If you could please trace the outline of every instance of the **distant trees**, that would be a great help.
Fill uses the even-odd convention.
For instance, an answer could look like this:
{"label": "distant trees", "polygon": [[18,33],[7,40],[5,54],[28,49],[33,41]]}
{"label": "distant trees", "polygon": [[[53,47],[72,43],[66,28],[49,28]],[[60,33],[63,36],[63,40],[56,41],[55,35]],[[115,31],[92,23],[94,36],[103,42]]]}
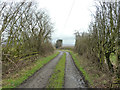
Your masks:
{"label": "distant trees", "polygon": [[15,2],[10,3],[4,2],[0,2],[0,18],[1,22],[0,27],[0,34],[2,38],[1,45],[2,43],[2,50],[3,64],[5,63],[9,64],[8,67],[11,64],[17,65],[14,63],[21,58],[29,55],[36,54],[44,54],[49,52],[53,52],[54,49],[53,48],[51,42],[51,35],[53,31],[53,24],[52,24],[49,16],[46,10],[40,9],[42,10],[38,10],[38,9],[34,3],[30,2],[23,2],[13,3]]}
{"label": "distant trees", "polygon": [[99,2],[96,6],[96,14],[94,16],[94,21],[92,21],[89,27],[89,32],[87,33],[83,33],[81,34],[78,32],[75,33],[76,38],[75,49],[81,55],[86,53],[88,58],[92,58],[98,61],[99,63],[99,67],[102,69],[104,69],[103,64],[105,63],[105,59],[106,60],[108,67],[111,73],[115,73],[113,72],[116,71],[113,67],[113,64],[110,59],[110,56],[113,52],[117,57],[117,65],[115,65],[115,66],[117,70],[117,75],[119,78],[120,74],[120,55],[120,2]]}
{"label": "distant trees", "polygon": [[58,39],[56,42],[56,48],[58,48],[62,47],[62,39]]}

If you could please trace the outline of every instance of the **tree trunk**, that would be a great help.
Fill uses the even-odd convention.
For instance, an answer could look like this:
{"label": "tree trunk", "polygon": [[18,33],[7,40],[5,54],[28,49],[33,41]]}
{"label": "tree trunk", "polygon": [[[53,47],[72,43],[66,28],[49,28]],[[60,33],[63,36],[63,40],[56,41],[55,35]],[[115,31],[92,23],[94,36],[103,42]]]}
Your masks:
{"label": "tree trunk", "polygon": [[118,14],[119,12],[118,17],[118,23],[117,34],[118,38],[117,45],[116,44],[117,48],[117,77],[120,78],[120,25],[119,27],[120,23],[120,0],[119,2],[118,6],[119,4],[119,9]]}
{"label": "tree trunk", "polygon": [[108,52],[109,53],[105,53],[105,56],[107,61],[108,67],[110,71],[110,72],[114,73],[113,65],[112,64],[110,60],[110,53]]}
{"label": "tree trunk", "polygon": [[117,58],[119,61],[118,60],[117,72],[117,77],[120,78],[120,51],[117,57]]}

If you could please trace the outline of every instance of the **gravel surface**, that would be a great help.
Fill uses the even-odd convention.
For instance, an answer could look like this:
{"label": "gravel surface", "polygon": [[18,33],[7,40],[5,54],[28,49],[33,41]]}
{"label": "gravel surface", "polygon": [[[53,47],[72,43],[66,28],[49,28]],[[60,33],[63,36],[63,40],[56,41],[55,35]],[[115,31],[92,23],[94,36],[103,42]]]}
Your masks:
{"label": "gravel surface", "polygon": [[22,83],[18,88],[45,88],[48,82],[48,78],[49,79],[51,74],[52,74],[55,67],[57,63],[63,54],[63,52],[59,52],[61,53],[47,64],[44,66],[39,70],[32,76]]}
{"label": "gravel surface", "polygon": [[75,66],[72,59],[71,55],[67,52],[66,53],[66,67],[65,72],[66,70],[65,75],[65,83],[64,88],[87,88],[84,86],[86,86],[84,81],[83,80],[81,75],[80,74],[80,73]]}

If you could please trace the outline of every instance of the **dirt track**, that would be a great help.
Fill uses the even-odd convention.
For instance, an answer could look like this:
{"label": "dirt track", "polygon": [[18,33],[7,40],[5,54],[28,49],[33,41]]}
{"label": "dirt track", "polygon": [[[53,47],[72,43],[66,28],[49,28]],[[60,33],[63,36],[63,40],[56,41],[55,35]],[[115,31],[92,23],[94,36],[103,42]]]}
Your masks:
{"label": "dirt track", "polygon": [[[61,51],[60,50],[60,54],[44,66],[39,70],[32,76],[22,83],[18,88],[45,88],[48,83],[48,81],[53,72],[53,71],[59,60],[63,54],[65,52]],[[64,88],[86,88],[85,82],[84,81],[80,73],[75,66],[73,62],[73,60],[71,56],[67,51],[66,54],[66,60],[65,77]]]}
{"label": "dirt track", "polygon": [[60,58],[63,54],[63,52],[59,52],[61,53],[56,57],[43,67],[31,77],[21,84],[18,88],[45,88],[46,84],[47,86],[48,80],[49,79],[51,74],[52,74],[55,67]]}
{"label": "dirt track", "polygon": [[82,75],[81,77],[80,73],[75,66],[72,59],[71,55],[67,52],[66,53],[66,64],[65,77],[65,83],[64,87],[67,88],[85,88],[86,86],[84,81],[83,80]]}

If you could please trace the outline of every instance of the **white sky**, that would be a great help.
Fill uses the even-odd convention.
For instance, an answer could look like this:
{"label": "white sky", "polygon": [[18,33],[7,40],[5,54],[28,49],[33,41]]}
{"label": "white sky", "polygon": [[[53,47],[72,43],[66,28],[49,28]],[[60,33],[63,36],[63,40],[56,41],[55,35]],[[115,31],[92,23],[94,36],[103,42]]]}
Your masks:
{"label": "white sky", "polygon": [[[91,12],[89,11],[95,12],[93,11],[94,9],[94,0],[38,0],[40,1],[36,1],[39,3],[39,7],[42,8],[43,8],[47,9],[53,22],[55,23],[55,30],[52,36],[52,42],[55,43],[57,39],[63,39],[63,44],[66,45],[74,45],[75,41],[75,35],[74,37],[75,30],[79,30],[80,32],[87,31],[88,29],[89,24],[91,20]],[[70,9],[71,10],[71,14],[70,11]],[[72,11],[71,9],[72,8]]]}
{"label": "white sky", "polygon": [[[92,5],[96,5],[94,4],[94,0],[32,0],[35,1],[38,3],[38,6],[39,8],[43,8],[47,9],[52,21],[55,25],[54,24],[55,28],[54,33],[52,35],[52,40],[53,44],[55,43],[57,39],[63,39],[63,45],[74,45],[75,43],[75,35],[74,37],[75,30],[79,30],[79,32],[87,31],[88,29],[88,27],[92,17],[91,16],[91,12],[89,11],[95,12],[95,7]],[[22,1],[20,0],[9,0],[10,1]],[[8,0],[4,0],[4,1],[8,1]],[[71,9],[72,7],[72,11]],[[71,10],[71,14],[70,12]]]}

